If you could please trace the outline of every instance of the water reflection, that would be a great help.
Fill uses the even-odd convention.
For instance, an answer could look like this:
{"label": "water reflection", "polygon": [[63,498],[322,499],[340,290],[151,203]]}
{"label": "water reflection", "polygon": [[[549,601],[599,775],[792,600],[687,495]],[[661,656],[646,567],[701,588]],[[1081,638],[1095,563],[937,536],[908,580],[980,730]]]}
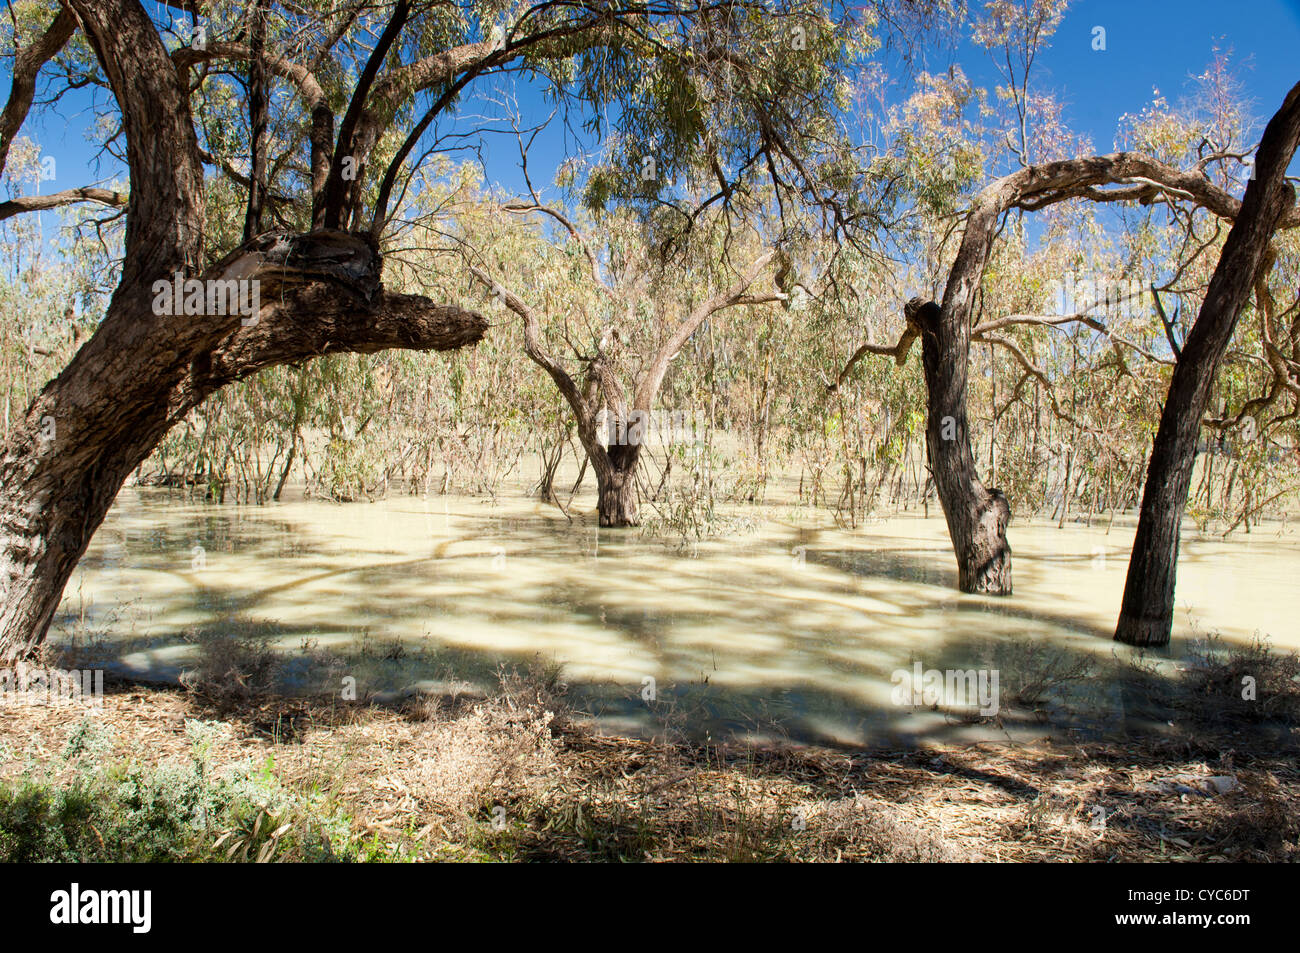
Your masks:
{"label": "water reflection", "polygon": [[[673,729],[697,736],[771,736],[847,744],[941,733],[982,737],[1043,732],[1033,713],[1009,714],[1001,726],[955,724],[943,712],[902,708],[891,703],[891,673],[918,661],[934,669],[1000,668],[1009,676],[1049,659],[1112,658],[1112,625],[1122,590],[1132,526],[1091,527],[1020,523],[1013,525],[1016,593],[1010,600],[961,595],[942,519],[902,516],[848,531],[788,506],[753,510],[757,531],[701,544],[686,553],[632,531],[600,530],[589,516],[567,521],[556,509],[522,499],[487,502],[464,497],[396,498],[372,504],[339,505],[299,500],[266,507],[215,507],[178,503],[161,491],[124,490],[68,589],[55,632],[101,632],[121,665],[143,675],[173,679],[194,658],[196,638],[230,631],[267,637],[291,656],[306,646],[355,655],[350,665],[364,691],[388,693],[453,677],[488,685],[498,663],[543,658],[560,662],[579,699],[611,729],[631,732]],[[1260,631],[1281,647],[1300,648],[1300,632],[1287,603],[1300,562],[1296,535],[1275,529],[1229,540],[1185,538],[1179,582],[1177,634],[1166,664],[1182,656],[1190,637],[1213,630],[1241,642]],[[1062,700],[1095,714],[1096,728],[1124,711],[1122,685],[1089,678]],[[652,706],[641,695],[652,677],[658,696]]]}

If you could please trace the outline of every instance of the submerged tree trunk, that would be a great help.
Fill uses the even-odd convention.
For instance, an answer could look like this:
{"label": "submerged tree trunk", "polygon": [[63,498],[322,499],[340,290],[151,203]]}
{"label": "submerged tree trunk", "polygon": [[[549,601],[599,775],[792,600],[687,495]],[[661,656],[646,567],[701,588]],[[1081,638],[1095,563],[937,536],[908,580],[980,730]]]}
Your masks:
{"label": "submerged tree trunk", "polygon": [[931,468],[958,564],[958,588],[965,593],[1012,594],[1011,550],[1005,534],[1011,517],[1008,500],[999,489],[986,489],[978,475],[969,437],[965,398],[968,337],[963,348],[963,335],[944,325],[939,305],[914,299],[906,308],[908,320],[920,330],[924,373],[928,400],[927,439]]}
{"label": "submerged tree trunk", "polygon": [[[109,431],[101,428],[87,440],[99,445],[93,469],[89,469],[75,456],[58,448],[57,424],[45,419],[45,436],[36,431],[41,444],[17,448],[6,454],[0,475],[0,522],[4,534],[3,578],[0,582],[0,664],[7,665],[31,653],[45,636],[67,581],[118,490],[139,459],[131,447],[117,441]],[[159,439],[162,434],[155,427],[149,435]]]}
{"label": "submerged tree trunk", "polygon": [[633,527],[639,525],[637,502],[636,473],[639,460],[639,447],[613,445],[600,455],[605,458],[595,468],[598,485],[598,517],[600,526],[612,528]]}
{"label": "submerged tree trunk", "polygon": [[1225,243],[1200,311],[1180,352],[1152,451],[1115,639],[1133,646],[1160,646],[1169,644],[1172,631],[1180,527],[1190,485],[1200,429],[1217,368],[1233,334],[1236,321],[1268,253],[1270,239],[1295,201],[1294,191],[1284,176],[1300,141],[1300,85],[1296,85],[1268,125],[1257,153],[1256,179],[1249,183],[1239,212]]}
{"label": "submerged tree trunk", "polygon": [[[1143,154],[1125,152],[1049,162],[1025,168],[991,182],[972,199],[959,249],[950,270],[941,305],[916,299],[907,305],[908,324],[896,345],[866,343],[859,347],[831,387],[841,385],[856,362],[866,354],[891,355],[901,367],[917,334],[928,327],[926,373],[929,414],[927,433],[936,486],[958,558],[960,585],[964,591],[1011,593],[1010,549],[1004,537],[1011,510],[1003,494],[980,483],[969,440],[966,395],[971,337],[993,342],[988,332],[1017,322],[1013,316],[972,325],[972,302],[979,289],[1001,216],[1010,209],[1037,210],[1074,198],[1147,202],[1176,195],[1227,220],[1236,219],[1244,205],[1212,182],[1201,167],[1181,171]],[[1274,218],[1275,226],[1290,228],[1300,225],[1300,209],[1290,209]],[[1030,372],[1042,377],[1023,354],[1013,350]]]}

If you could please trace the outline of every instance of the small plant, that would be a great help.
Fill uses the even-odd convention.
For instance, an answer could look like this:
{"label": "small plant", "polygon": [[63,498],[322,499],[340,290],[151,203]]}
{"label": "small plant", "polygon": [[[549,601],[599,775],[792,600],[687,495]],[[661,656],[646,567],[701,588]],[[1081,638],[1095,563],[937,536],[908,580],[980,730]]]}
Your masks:
{"label": "small plant", "polygon": [[531,710],[547,711],[557,718],[568,710],[564,698],[569,688],[564,679],[563,663],[553,659],[547,660],[535,655],[523,672],[514,667],[499,666],[497,673],[499,686],[497,699],[512,710],[524,711]]}
{"label": "small plant", "polygon": [[295,794],[282,786],[267,762],[259,770],[251,762],[217,771],[213,769],[212,747],[228,737],[227,725],[192,720],[185,726],[191,742],[190,762],[149,765],[85,756],[104,747],[96,731],[87,723],[74,732],[64,756],[66,772],[57,778],[34,772],[0,784],[0,862],[32,862],[317,861],[374,859],[371,851],[352,835],[350,820],[329,809],[319,796]]}
{"label": "small plant", "polygon": [[1010,656],[999,660],[1006,674],[1009,696],[1015,705],[1028,708],[1036,707],[1060,695],[1071,685],[1082,682],[1092,675],[1095,668],[1093,658],[1039,642],[1027,642],[1010,650]]}
{"label": "small plant", "polygon": [[229,710],[271,693],[283,666],[283,659],[273,648],[265,635],[241,633],[237,622],[232,628],[213,633],[187,633],[186,639],[198,645],[199,657],[197,668],[182,673],[181,683],[189,690],[222,710]]}
{"label": "small plant", "polygon": [[1267,639],[1257,636],[1249,646],[1229,646],[1218,635],[1211,635],[1194,647],[1189,666],[1183,678],[1185,708],[1195,717],[1212,720],[1228,719],[1247,722],[1276,720],[1290,726],[1300,725],[1300,655],[1294,652],[1277,652],[1269,644]]}

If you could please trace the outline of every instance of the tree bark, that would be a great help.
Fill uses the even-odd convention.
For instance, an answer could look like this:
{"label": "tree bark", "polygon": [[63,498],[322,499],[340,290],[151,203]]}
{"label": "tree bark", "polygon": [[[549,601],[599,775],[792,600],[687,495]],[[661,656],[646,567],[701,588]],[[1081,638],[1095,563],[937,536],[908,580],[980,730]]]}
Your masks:
{"label": "tree bark", "polygon": [[1172,633],[1180,529],[1194,465],[1201,422],[1207,408],[1217,367],[1232,337],[1238,317],[1255,282],[1275,231],[1293,209],[1296,194],[1284,176],[1300,141],[1300,87],[1295,86],[1267,127],[1257,153],[1256,178],[1250,182],[1210,282],[1202,307],[1184,343],[1172,379],[1152,451],[1115,639],[1134,646],[1167,646]]}
{"label": "tree bark", "polygon": [[[143,341],[125,352],[111,343],[112,332],[124,324],[128,303],[119,290],[108,318],[60,377],[48,384],[4,446],[0,468],[0,663],[28,656],[44,638],[67,581],[126,478],[144,460],[174,423],[218,388],[272,366],[337,352],[372,353],[384,349],[447,350],[478,342],[487,327],[483,316],[416,296],[386,294],[377,278],[381,260],[366,237],[317,231],[306,236],[263,236],[207,273],[224,277],[244,273],[260,283],[262,299],[269,302],[247,327],[234,315],[232,328],[185,364],[161,340],[154,347]],[[130,301],[148,317],[148,302]],[[191,324],[215,320],[190,316]]]}
{"label": "tree bark", "polygon": [[933,477],[958,564],[958,587],[962,592],[1010,595],[1012,591],[1011,549],[1005,536],[1011,513],[1006,497],[999,489],[987,489],[980,480],[969,438],[966,393],[970,324],[945,321],[939,305],[914,299],[906,309],[908,321],[920,330],[924,374],[927,390],[927,443]]}
{"label": "tree bark", "polygon": [[597,456],[592,457],[593,461],[601,459],[594,467],[598,485],[598,518],[600,526],[610,528],[625,528],[639,525],[636,483],[635,479],[639,457],[639,447],[614,445]]}

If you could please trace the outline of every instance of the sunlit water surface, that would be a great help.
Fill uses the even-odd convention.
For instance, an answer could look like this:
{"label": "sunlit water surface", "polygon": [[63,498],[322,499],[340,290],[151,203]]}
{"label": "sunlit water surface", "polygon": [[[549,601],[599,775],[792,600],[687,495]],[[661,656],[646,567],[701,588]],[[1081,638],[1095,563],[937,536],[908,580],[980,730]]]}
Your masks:
{"label": "sunlit water surface", "polygon": [[[736,510],[749,528],[728,537],[685,546],[632,531],[600,530],[578,500],[571,524],[558,509],[523,498],[403,497],[346,505],[299,499],[258,508],[181,503],[164,491],[127,489],[121,495],[66,590],[55,637],[99,640],[116,665],[143,676],[172,679],[192,663],[203,638],[228,634],[269,638],[293,660],[312,652],[343,655],[362,695],[445,689],[449,680],[488,688],[499,666],[559,661],[575,698],[608,729],[634,733],[674,731],[697,737],[785,738],[847,745],[942,736],[996,737],[1043,733],[1044,712],[1007,714],[997,723],[966,724],[949,712],[892,703],[893,673],[901,669],[999,669],[1004,691],[1022,670],[1095,656],[1102,667],[1114,661],[1113,632],[1133,530],[1132,520],[1092,525],[1015,522],[1011,529],[1016,594],[1010,598],[971,597],[955,591],[955,565],[941,516],[901,515],[852,529],[837,528],[824,512],[779,505]],[[1275,524],[1224,540],[1185,529],[1179,573],[1176,636],[1161,664],[1172,667],[1207,632],[1241,643],[1266,634],[1277,647],[1300,648],[1296,584],[1300,561],[1300,534]],[[1088,732],[1124,716],[1125,693],[1114,680],[1096,676],[1070,688],[1067,726]]]}

